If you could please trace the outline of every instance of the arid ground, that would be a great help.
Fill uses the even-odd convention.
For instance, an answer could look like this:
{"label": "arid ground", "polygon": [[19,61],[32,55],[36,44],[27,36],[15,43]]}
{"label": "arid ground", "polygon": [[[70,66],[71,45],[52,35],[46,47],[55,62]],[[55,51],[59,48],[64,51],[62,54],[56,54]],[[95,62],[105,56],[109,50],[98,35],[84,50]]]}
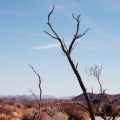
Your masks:
{"label": "arid ground", "polygon": [[[81,106],[86,104],[77,101],[67,100],[41,100],[42,104],[40,116],[41,116],[41,120],[89,120],[90,118],[88,112],[85,107]],[[19,100],[13,99],[1,98],[0,101],[0,120],[34,120],[32,119],[36,120],[35,118],[38,113],[38,103],[34,100]],[[97,120],[102,120],[101,117],[96,117]],[[119,116],[119,114],[117,118],[116,116],[116,120],[120,120]]]}

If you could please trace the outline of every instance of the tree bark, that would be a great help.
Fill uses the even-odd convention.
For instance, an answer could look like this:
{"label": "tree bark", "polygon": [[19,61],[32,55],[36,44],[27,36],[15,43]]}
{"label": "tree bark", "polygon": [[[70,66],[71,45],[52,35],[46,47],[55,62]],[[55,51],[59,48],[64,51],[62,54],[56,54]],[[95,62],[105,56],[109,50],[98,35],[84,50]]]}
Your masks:
{"label": "tree bark", "polygon": [[88,96],[87,93],[86,89],[82,81],[82,79],[78,71],[71,58],[70,55],[67,55],[67,58],[71,66],[73,71],[76,76],[80,86],[82,90],[87,104],[88,108],[90,114],[91,120],[95,120],[95,118],[93,110]]}

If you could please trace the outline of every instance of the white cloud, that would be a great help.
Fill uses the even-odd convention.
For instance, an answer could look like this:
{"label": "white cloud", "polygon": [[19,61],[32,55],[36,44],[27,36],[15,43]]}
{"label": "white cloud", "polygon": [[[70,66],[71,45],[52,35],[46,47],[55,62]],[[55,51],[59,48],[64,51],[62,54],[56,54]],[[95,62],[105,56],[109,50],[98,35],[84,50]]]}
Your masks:
{"label": "white cloud", "polygon": [[56,48],[57,48],[61,45],[58,43],[53,43],[55,44],[51,44],[45,45],[37,46],[33,49],[38,50],[49,49]]}
{"label": "white cloud", "polygon": [[[42,45],[34,47],[35,50],[43,50],[48,49],[59,48],[60,47],[60,43],[54,43],[52,44]],[[66,45],[69,45],[70,42],[66,42]]]}

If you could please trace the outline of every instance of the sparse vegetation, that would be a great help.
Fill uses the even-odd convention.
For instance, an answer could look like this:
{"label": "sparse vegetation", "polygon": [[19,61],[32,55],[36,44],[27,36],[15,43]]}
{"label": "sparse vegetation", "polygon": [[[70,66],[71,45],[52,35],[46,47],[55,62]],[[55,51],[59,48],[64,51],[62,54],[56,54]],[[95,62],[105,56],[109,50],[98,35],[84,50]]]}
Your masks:
{"label": "sparse vegetation", "polygon": [[[41,120],[88,120],[89,118],[89,113],[84,107],[79,105],[78,102],[83,105],[85,105],[84,101],[80,101],[66,100],[42,100],[41,115]],[[37,113],[37,104],[35,100],[19,100],[7,99],[7,102],[6,103],[6,99],[3,99],[2,104],[0,104],[0,120],[39,120],[35,118],[35,114]],[[111,118],[109,120],[114,120],[113,117],[110,117],[111,113],[112,113],[113,116],[115,116],[115,118],[120,117],[120,114],[118,114],[118,109],[116,108],[120,108],[120,104],[116,106],[116,105],[114,102],[111,107],[105,104],[107,103],[102,103],[101,110],[102,111],[106,112],[106,120],[108,120],[108,118]],[[27,103],[31,104],[31,107],[26,107],[26,103]],[[9,103],[13,102],[15,104],[6,104]],[[101,116],[105,117],[104,114],[101,114]]]}
{"label": "sparse vegetation", "polygon": [[88,93],[86,87],[82,78],[81,79],[81,74],[78,69],[78,63],[75,63],[72,57],[72,52],[76,46],[76,44],[80,38],[84,36],[88,30],[87,28],[83,33],[79,33],[80,25],[80,20],[81,16],[80,15],[76,16],[72,13],[73,20],[75,20],[76,24],[76,30],[68,46],[64,40],[64,38],[60,37],[58,33],[56,31],[51,23],[51,17],[54,11],[54,5],[53,7],[49,14],[48,15],[48,19],[47,24],[51,31],[51,33],[46,31],[44,31],[44,32],[59,43],[62,51],[64,55],[67,59],[73,71],[73,72],[77,79],[80,87],[82,90],[83,94],[83,98],[79,100],[79,99],[75,100],[75,98],[70,100],[43,100],[42,97],[41,78],[34,68],[30,65],[29,66],[33,71],[38,78],[39,95],[38,99],[32,90],[30,90],[35,99],[35,100],[30,99],[29,101],[28,99],[2,98],[0,100],[0,120],[99,120],[97,119],[104,120],[120,120],[120,99],[112,98],[107,98],[108,96],[105,92],[101,83],[100,78],[101,73],[102,69],[102,65],[100,68],[96,65],[95,66],[90,68],[88,72],[87,70],[86,72],[89,76],[93,76],[96,78],[99,85],[100,90],[99,94],[94,97],[94,91],[91,92],[93,93]]}

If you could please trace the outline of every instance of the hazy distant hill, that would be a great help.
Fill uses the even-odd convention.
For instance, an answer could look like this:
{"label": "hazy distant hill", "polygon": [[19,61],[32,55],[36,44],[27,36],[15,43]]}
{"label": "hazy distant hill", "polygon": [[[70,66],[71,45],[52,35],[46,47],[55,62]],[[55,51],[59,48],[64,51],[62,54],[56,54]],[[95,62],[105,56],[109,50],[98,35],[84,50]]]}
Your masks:
{"label": "hazy distant hill", "polygon": [[65,96],[63,97],[58,97],[58,99],[63,99],[70,100],[76,96]]}
{"label": "hazy distant hill", "polygon": [[[33,95],[9,95],[7,96],[0,96],[0,98],[9,98],[22,99],[26,99],[31,100],[35,99]],[[42,98],[43,99],[56,99],[56,97],[47,95],[43,95]],[[37,95],[36,96],[39,100],[39,95]]]}
{"label": "hazy distant hill", "polygon": [[[26,99],[31,100],[35,99],[33,95],[9,95],[7,96],[0,96],[0,98],[9,98],[22,99]],[[42,99],[48,100],[61,99],[71,99],[75,96],[69,96],[61,97],[57,97],[49,95],[44,95],[43,94]],[[39,100],[39,95],[37,95],[36,96]]]}
{"label": "hazy distant hill", "polygon": [[[118,100],[120,103],[120,94],[115,94],[111,95],[109,94],[105,94],[104,97],[104,102],[106,102],[114,100]],[[79,95],[75,97],[72,98],[72,100],[77,101],[84,101],[85,99],[84,100],[84,95],[82,94],[80,95]],[[93,96],[91,93],[87,93],[90,98],[91,96],[92,95],[92,99],[98,99],[100,95],[101,94],[93,94]]]}
{"label": "hazy distant hill", "polygon": [[[83,94],[76,96],[72,96],[58,97],[53,96],[49,95],[44,95],[43,94],[42,99],[48,100],[61,99],[69,99],[70,101],[70,99],[74,101],[84,101],[85,99],[84,100],[84,95]],[[35,99],[33,95],[9,95],[7,96],[0,96],[0,98],[9,98],[22,99],[26,99],[31,100]],[[120,103],[120,94],[116,94],[112,95],[108,94],[105,94],[104,97],[104,101],[106,102],[114,100],[118,100]],[[91,93],[87,93],[90,98],[91,94],[93,97],[93,99],[98,99],[100,95],[101,94],[94,94],[92,95]],[[36,96],[39,100],[39,95],[37,95]]]}

